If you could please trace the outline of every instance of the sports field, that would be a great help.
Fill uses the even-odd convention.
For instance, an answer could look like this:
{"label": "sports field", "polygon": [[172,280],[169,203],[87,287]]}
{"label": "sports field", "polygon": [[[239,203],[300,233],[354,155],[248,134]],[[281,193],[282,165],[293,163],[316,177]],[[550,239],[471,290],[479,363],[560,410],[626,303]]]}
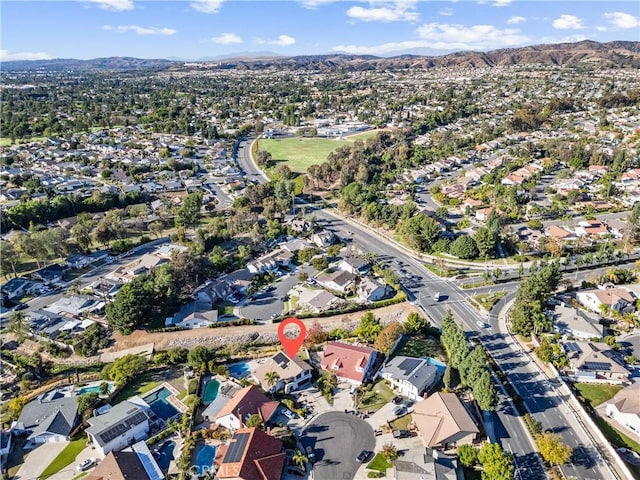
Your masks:
{"label": "sports field", "polygon": [[358,139],[364,140],[377,134],[376,129],[347,137],[342,140],[327,138],[310,138],[294,137],[282,139],[259,139],[259,149],[269,151],[273,159],[277,161],[284,161],[292,171],[299,172],[305,172],[310,165],[319,164],[325,161],[328,155],[339,147],[345,145],[349,145]]}

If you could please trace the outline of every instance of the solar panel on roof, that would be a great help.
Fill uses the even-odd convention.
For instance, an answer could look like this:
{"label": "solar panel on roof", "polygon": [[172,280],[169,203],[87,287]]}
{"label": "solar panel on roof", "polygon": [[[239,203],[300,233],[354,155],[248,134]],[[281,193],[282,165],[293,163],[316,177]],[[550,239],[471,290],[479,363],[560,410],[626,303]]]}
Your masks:
{"label": "solar panel on roof", "polygon": [[569,342],[565,344],[566,351],[571,353],[575,352],[579,352],[581,351],[579,347],[576,343],[572,342]]}
{"label": "solar panel on roof", "polygon": [[610,370],[611,366],[609,363],[601,362],[585,362],[585,365],[586,369],[591,370]]}
{"label": "solar panel on roof", "polygon": [[249,433],[236,433],[233,438],[228,448],[222,463],[237,463],[242,459],[245,449],[247,443],[250,435]]}
{"label": "solar panel on roof", "polygon": [[286,368],[286,366],[289,362],[289,360],[284,353],[280,352],[273,358],[274,362],[278,364],[281,368]]}
{"label": "solar panel on roof", "polygon": [[402,361],[398,367],[401,370],[405,372],[405,376],[409,374],[419,366],[422,362],[422,360],[409,358]]}

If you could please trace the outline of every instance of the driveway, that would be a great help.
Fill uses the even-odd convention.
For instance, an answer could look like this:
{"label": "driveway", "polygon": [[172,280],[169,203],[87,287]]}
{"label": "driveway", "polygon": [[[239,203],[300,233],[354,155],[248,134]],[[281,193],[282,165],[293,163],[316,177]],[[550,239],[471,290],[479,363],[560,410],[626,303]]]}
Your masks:
{"label": "driveway", "polygon": [[[91,446],[86,446],[76,457],[74,462],[61,471],[51,476],[48,480],[67,480],[77,473],[80,472],[75,472],[77,465],[83,461],[90,458],[96,460],[101,460],[95,448]],[[89,473],[96,467],[92,467],[85,472]],[[73,469],[75,473],[73,474],[70,473],[69,469]]]}
{"label": "driveway", "polygon": [[321,479],[352,480],[361,464],[355,459],[362,450],[373,451],[376,443],[373,430],[368,423],[353,415],[337,412],[328,412],[319,416],[310,423],[304,431],[300,442],[305,446],[311,446],[314,450],[317,460],[314,467],[315,473],[314,478]]}
{"label": "driveway", "polygon": [[[50,443],[45,443],[34,449],[26,456],[23,464],[14,477],[14,480],[30,480],[38,478],[40,475],[67,445],[70,442],[54,442]],[[71,478],[75,475],[67,471],[67,478]],[[76,469],[73,464],[65,469]]]}

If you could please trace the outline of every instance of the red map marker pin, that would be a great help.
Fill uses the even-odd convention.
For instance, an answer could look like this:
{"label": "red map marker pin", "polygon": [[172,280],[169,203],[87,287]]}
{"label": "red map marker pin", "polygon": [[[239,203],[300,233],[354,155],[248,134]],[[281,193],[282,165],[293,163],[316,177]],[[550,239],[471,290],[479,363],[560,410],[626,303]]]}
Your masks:
{"label": "red map marker pin", "polygon": [[[284,319],[279,325],[278,330],[278,335],[283,348],[288,356],[293,359],[304,342],[306,335],[306,328],[303,322],[297,318],[292,317]],[[296,325],[300,331],[298,338],[291,338],[286,336],[284,331],[286,327],[292,324]]]}

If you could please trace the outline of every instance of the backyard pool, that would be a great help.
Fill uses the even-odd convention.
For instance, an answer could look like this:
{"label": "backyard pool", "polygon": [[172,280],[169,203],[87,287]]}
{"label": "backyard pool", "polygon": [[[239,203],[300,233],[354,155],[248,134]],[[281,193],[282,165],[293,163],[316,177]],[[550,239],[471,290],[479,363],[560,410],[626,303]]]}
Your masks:
{"label": "backyard pool", "polygon": [[[89,393],[100,393],[100,384],[94,384],[96,385],[91,385],[82,387],[78,389],[75,391],[76,395],[81,395]],[[113,383],[108,383],[107,393],[111,393],[113,391],[114,385]]]}
{"label": "backyard pool", "polygon": [[217,397],[220,386],[220,382],[216,379],[212,379],[207,382],[205,386],[204,391],[202,398],[205,404],[211,403]]}
{"label": "backyard pool", "polygon": [[141,398],[150,406],[151,409],[156,415],[164,420],[167,420],[177,415],[179,412],[174,406],[170,404],[167,398],[172,395],[171,391],[165,387],[162,387],[154,392]]}
{"label": "backyard pool", "polygon": [[237,379],[241,379],[246,377],[250,372],[250,370],[248,362],[239,362],[227,366],[228,369],[231,376]]}
{"label": "backyard pool", "polygon": [[427,358],[428,363],[432,365],[436,368],[439,373],[443,373],[446,369],[446,364],[443,363],[433,358]]}
{"label": "backyard pool", "polygon": [[216,453],[216,447],[209,445],[205,445],[200,446],[197,452],[195,457],[194,464],[197,468],[197,473],[201,475],[210,471],[213,465],[215,459]]}
{"label": "backyard pool", "polygon": [[176,444],[176,442],[172,440],[168,440],[154,453],[154,457],[158,465],[165,474],[168,470],[170,463],[174,458],[174,451]]}

